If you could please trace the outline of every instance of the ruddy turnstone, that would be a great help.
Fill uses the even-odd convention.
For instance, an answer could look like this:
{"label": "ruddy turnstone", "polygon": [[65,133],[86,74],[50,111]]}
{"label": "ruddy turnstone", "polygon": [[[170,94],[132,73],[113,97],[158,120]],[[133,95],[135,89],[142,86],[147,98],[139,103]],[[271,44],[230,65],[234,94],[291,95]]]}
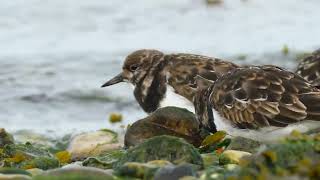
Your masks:
{"label": "ruddy turnstone", "polygon": [[196,81],[198,85],[198,91],[196,95],[194,104],[197,118],[203,126],[214,132],[218,130],[224,130],[232,135],[244,136],[250,138],[265,140],[276,138],[280,135],[284,135],[297,128],[301,131],[309,130],[310,126],[320,126],[320,90],[314,87],[307,81],[298,75],[275,66],[248,66],[238,68],[233,70],[216,80],[211,86],[202,88],[202,82],[207,80],[198,76]]}
{"label": "ruddy turnstone", "polygon": [[298,66],[298,68],[296,72],[305,79],[307,80],[317,87],[320,88],[320,49],[319,49],[315,51],[310,55],[301,60]]}
{"label": "ruddy turnstone", "polygon": [[205,78],[214,81],[224,74],[237,67],[239,67],[233,63],[214,58],[199,55],[189,54],[165,54],[156,50],[143,49],[136,51],[129,55],[127,57],[122,68],[122,72],[101,86],[104,87],[123,82],[128,82],[134,85],[134,95],[136,99],[145,112],[149,113],[155,111],[158,107],[173,106],[184,107],[194,112],[193,100],[196,90],[196,84],[194,78],[196,75],[200,75]]}

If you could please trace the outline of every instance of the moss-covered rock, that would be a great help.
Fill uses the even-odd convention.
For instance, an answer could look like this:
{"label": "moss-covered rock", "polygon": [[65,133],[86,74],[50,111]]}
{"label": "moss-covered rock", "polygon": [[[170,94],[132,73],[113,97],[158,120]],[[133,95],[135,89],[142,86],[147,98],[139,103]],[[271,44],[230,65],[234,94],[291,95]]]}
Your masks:
{"label": "moss-covered rock", "polygon": [[44,170],[37,168],[31,168],[33,169],[28,169],[27,172],[31,174],[33,176],[39,175],[43,173],[44,171]]}
{"label": "moss-covered rock", "polygon": [[201,156],[203,160],[204,168],[208,168],[212,166],[216,166],[219,165],[219,155],[215,153],[207,153],[205,154],[201,154]]}
{"label": "moss-covered rock", "polygon": [[188,164],[181,164],[183,165],[174,166],[172,165],[166,166],[156,171],[155,175],[154,176],[154,180],[174,180],[182,178],[186,176],[193,177],[197,176],[197,175],[196,171],[192,165]]}
{"label": "moss-covered rock", "polygon": [[32,178],[30,176],[18,174],[0,174],[0,179],[3,180],[31,180]]}
{"label": "moss-covered rock", "polygon": [[80,160],[93,156],[97,156],[105,152],[111,151],[116,149],[120,149],[121,145],[118,141],[117,134],[111,130],[103,129],[104,130],[94,131],[96,132],[85,133],[75,136],[72,140],[67,150],[71,153],[72,159],[73,160]]}
{"label": "moss-covered rock", "polygon": [[96,157],[90,157],[85,160],[82,164],[83,166],[100,168],[103,169],[109,169],[113,168],[114,164],[125,154],[125,151],[123,150],[117,150],[115,151],[107,152],[100,155]]}
{"label": "moss-covered rock", "polygon": [[72,135],[70,134],[65,135],[61,137],[52,137],[51,135],[38,133],[30,130],[19,130],[13,134],[16,143],[18,144],[22,144],[29,143],[36,147],[43,148],[48,150],[52,153],[55,153],[66,150],[70,142],[71,138]]}
{"label": "moss-covered rock", "polygon": [[143,163],[131,162],[125,163],[124,165],[117,169],[116,174],[120,176],[132,177],[136,178],[147,179],[152,179],[156,171],[162,167],[169,165],[173,165],[170,162],[161,160],[157,160],[155,161],[151,161],[147,163]]}
{"label": "moss-covered rock", "polygon": [[276,144],[272,144],[266,145],[266,149],[257,154],[241,161],[241,169],[236,172],[232,172],[233,174],[229,174],[228,178],[246,179],[244,178],[258,179],[256,178],[269,179],[273,179],[281,177],[295,177],[298,179],[320,179],[320,135],[310,136],[304,135],[294,131],[287,139],[283,141]]}
{"label": "moss-covered rock", "polygon": [[125,138],[125,146],[129,147],[130,146],[134,146],[143,142],[147,139],[157,136],[163,135],[167,135],[179,137],[183,138],[190,143],[198,147],[203,139],[200,134],[199,123],[196,119],[194,114],[185,109],[176,107],[165,107],[157,110],[146,118],[137,121],[130,126],[126,133]]}
{"label": "moss-covered rock", "polygon": [[5,168],[0,168],[0,174],[15,174],[26,175],[31,176],[31,172],[30,174],[28,171],[21,169],[15,168],[11,168],[3,167]]}
{"label": "moss-covered rock", "polygon": [[6,145],[8,144],[12,144],[14,143],[14,139],[12,135],[7,132],[6,131],[4,128],[0,128],[0,148],[2,148]]}
{"label": "moss-covered rock", "polygon": [[44,173],[33,178],[35,180],[113,180],[114,178],[111,174],[102,170],[95,168],[83,167],[80,167],[76,168],[66,168],[51,170]]}
{"label": "moss-covered rock", "polygon": [[12,144],[4,146],[0,155],[0,159],[3,164],[3,166],[8,167],[13,167],[25,169],[38,168],[46,170],[49,169],[56,168],[60,166],[59,161],[50,153],[45,149],[35,147],[29,143],[25,143],[27,144]]}
{"label": "moss-covered rock", "polygon": [[252,139],[245,138],[243,137],[238,136],[233,138],[232,138],[231,142],[228,147],[227,149],[232,150],[236,150],[248,152],[253,153],[257,151],[258,149],[262,144],[261,142],[252,140]]}
{"label": "moss-covered rock", "polygon": [[220,155],[219,160],[219,164],[223,165],[228,164],[239,164],[242,158],[248,157],[251,156],[251,153],[246,152],[242,151],[231,150],[227,150],[225,151]]}
{"label": "moss-covered rock", "polygon": [[175,137],[169,136],[163,135],[165,136],[157,136],[147,140],[144,142],[128,150],[128,151],[120,160],[120,161],[115,164],[116,167],[120,167],[127,162],[141,162],[143,163],[155,160],[166,160],[171,162],[175,164],[188,163],[194,164],[202,167],[203,163],[202,159],[197,149],[183,139]]}

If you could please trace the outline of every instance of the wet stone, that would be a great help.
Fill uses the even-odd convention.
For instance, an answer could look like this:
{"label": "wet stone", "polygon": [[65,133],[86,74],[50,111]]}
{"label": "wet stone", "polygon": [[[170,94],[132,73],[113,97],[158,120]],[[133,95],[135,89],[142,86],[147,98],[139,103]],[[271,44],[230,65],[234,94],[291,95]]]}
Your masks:
{"label": "wet stone", "polygon": [[130,126],[125,135],[125,147],[134,146],[139,144],[152,137],[163,135],[167,135],[179,137],[184,139],[195,146],[199,146],[202,141],[202,136],[200,132],[199,125],[198,121],[196,119],[194,114],[185,109],[176,107],[165,107],[157,110],[145,118],[137,121]]}
{"label": "wet stone", "polygon": [[184,139],[171,136],[164,135],[162,136],[157,136],[147,140],[144,142],[134,147],[129,149],[125,155],[121,158],[119,162],[116,163],[115,167],[120,167],[127,162],[141,162],[143,163],[155,160],[164,160],[172,162],[174,164],[189,163],[197,165],[201,167],[203,166],[203,162],[200,154],[196,148],[190,144],[185,141]]}

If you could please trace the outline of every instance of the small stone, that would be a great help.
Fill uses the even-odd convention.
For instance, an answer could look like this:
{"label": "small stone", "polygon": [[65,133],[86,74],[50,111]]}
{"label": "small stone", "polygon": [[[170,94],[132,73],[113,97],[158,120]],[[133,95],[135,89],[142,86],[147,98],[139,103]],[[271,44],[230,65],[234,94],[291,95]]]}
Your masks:
{"label": "small stone", "polygon": [[218,5],[223,3],[223,0],[206,0],[206,4],[209,5]]}
{"label": "small stone", "polygon": [[195,171],[193,166],[189,164],[185,164],[177,166],[170,165],[172,166],[166,166],[160,169],[156,172],[154,176],[154,180],[176,180],[186,176],[196,176],[196,171]]}
{"label": "small stone", "polygon": [[257,151],[257,150],[262,144],[261,142],[255,141],[251,139],[246,138],[238,136],[233,138],[232,138],[231,142],[228,147],[227,149],[232,150],[236,150],[248,152],[253,153]]}
{"label": "small stone", "polygon": [[32,178],[30,176],[17,174],[0,174],[0,180],[31,180]]}
{"label": "small stone", "polygon": [[185,109],[176,107],[165,107],[157,110],[145,118],[137,121],[133,124],[128,129],[125,135],[125,147],[134,146],[141,143],[150,138],[157,136],[163,135],[167,135],[184,138],[188,142],[196,146],[200,145],[203,139],[200,133],[199,124],[194,114]]}
{"label": "small stone", "polygon": [[112,123],[117,123],[122,121],[122,119],[123,119],[121,114],[115,113],[111,113],[109,117],[109,122]]}
{"label": "small stone", "polygon": [[105,152],[121,148],[121,144],[119,143],[118,142],[117,134],[114,132],[110,130],[100,130],[95,132],[85,133],[81,134],[74,137],[71,142],[67,150],[71,153],[71,159],[74,160],[79,160],[84,159],[91,156],[97,156]]}
{"label": "small stone", "polygon": [[90,157],[83,161],[82,165],[84,166],[93,167],[104,169],[109,169],[113,168],[113,166],[125,153],[125,151],[123,150],[115,150],[117,151],[112,151],[104,153],[96,157]]}
{"label": "small stone", "polygon": [[221,155],[219,159],[219,163],[223,165],[226,164],[239,164],[241,159],[245,157],[251,156],[252,154],[247,152],[241,151],[231,150],[227,150],[225,151],[221,154]]}
{"label": "small stone", "polygon": [[206,168],[210,167],[211,166],[218,165],[219,163],[219,156],[215,153],[207,153],[205,154],[201,154],[203,161],[205,169]]}
{"label": "small stone", "polygon": [[24,175],[31,176],[31,174],[27,171],[22,169],[16,168],[11,168],[3,167],[1,168],[0,169],[0,174],[5,174],[9,175],[7,174]]}
{"label": "small stone", "polygon": [[12,144],[14,143],[14,139],[12,135],[6,132],[7,131],[3,128],[0,128],[0,148],[1,148],[8,144]]}
{"label": "small stone", "polygon": [[146,163],[129,162],[124,164],[124,165],[117,169],[116,174],[122,176],[126,176],[138,178],[147,179],[151,179],[154,175],[154,174],[158,169],[167,165],[173,165],[169,162],[167,161],[163,161],[157,160],[159,161],[153,161]]}
{"label": "small stone", "polygon": [[116,167],[121,167],[124,163],[129,162],[139,162],[143,163],[155,160],[166,160],[171,162],[175,164],[188,163],[194,164],[202,167],[203,163],[201,156],[197,149],[190,144],[185,141],[184,139],[171,136],[162,135],[164,136],[157,136],[147,140],[144,142],[134,147],[129,149],[125,155],[121,158],[119,162],[117,162]]}
{"label": "small stone", "polygon": [[27,172],[28,172],[33,176],[39,175],[43,173],[44,171],[42,169],[36,168],[31,168],[33,169],[28,169]]}
{"label": "small stone", "polygon": [[35,177],[33,178],[36,180],[55,179],[53,180],[66,179],[81,179],[96,180],[94,179],[103,180],[112,180],[114,179],[112,175],[106,171],[95,168],[89,167],[79,167],[75,168],[63,168],[47,171],[42,174]]}

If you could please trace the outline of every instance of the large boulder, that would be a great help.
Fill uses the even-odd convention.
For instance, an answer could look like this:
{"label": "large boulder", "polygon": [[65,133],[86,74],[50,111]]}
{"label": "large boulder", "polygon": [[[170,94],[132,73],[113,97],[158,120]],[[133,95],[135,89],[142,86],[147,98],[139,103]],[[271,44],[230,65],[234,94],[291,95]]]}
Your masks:
{"label": "large boulder", "polygon": [[42,174],[38,175],[33,178],[35,180],[48,180],[46,179],[55,180],[104,180],[112,180],[115,178],[110,173],[100,169],[89,167],[74,167],[70,168],[63,168],[47,171]]}
{"label": "large boulder", "polygon": [[196,119],[195,115],[187,110],[182,108],[174,107],[165,107],[157,110],[145,118],[137,121],[129,127],[125,135],[125,146],[134,146],[143,142],[147,139],[157,136],[164,135],[168,135],[173,136],[180,137],[184,139],[188,142],[196,146],[200,145],[203,138],[202,138],[199,127],[199,123]]}
{"label": "large boulder", "polygon": [[155,160],[166,160],[171,162],[174,164],[189,163],[197,165],[202,167],[203,163],[201,156],[197,149],[192,145],[186,142],[184,139],[171,136],[164,135],[162,136],[158,136],[151,138],[140,144],[134,147],[129,149],[125,155],[117,162],[116,167],[120,167],[127,162],[141,162],[143,163]]}
{"label": "large boulder", "polygon": [[80,160],[93,156],[97,156],[105,152],[114,150],[119,149],[121,148],[121,144],[118,142],[118,138],[116,133],[110,130],[105,129],[93,132],[85,133],[78,135],[73,138],[72,139],[68,148],[67,151],[71,153],[72,160]]}

